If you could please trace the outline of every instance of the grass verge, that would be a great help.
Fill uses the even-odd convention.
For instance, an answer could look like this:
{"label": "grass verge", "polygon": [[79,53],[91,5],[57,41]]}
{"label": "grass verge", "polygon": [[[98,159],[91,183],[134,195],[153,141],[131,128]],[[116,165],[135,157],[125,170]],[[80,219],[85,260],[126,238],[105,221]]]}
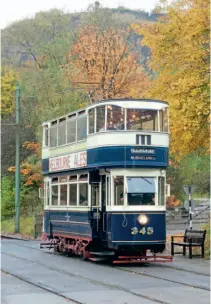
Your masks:
{"label": "grass verge", "polygon": [[[34,237],[34,224],[33,217],[28,216],[26,217],[20,217],[20,233],[28,237]],[[10,234],[14,234],[15,230],[15,225],[14,218],[10,219],[4,220],[1,222],[1,232],[4,233]]]}

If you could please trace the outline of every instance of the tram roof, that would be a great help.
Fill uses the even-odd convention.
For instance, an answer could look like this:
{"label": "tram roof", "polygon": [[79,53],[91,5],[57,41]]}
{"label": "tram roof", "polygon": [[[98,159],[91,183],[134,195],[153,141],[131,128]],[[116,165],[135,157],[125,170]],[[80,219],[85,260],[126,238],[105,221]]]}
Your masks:
{"label": "tram roof", "polygon": [[113,101],[117,101],[124,102],[130,101],[145,102],[154,102],[158,103],[167,104],[168,106],[168,102],[159,100],[151,99],[146,99],[148,98],[143,99],[129,98],[122,98],[116,99],[112,98],[112,99],[101,100],[96,102],[89,106],[95,105],[101,103],[105,103]]}
{"label": "tram roof", "polygon": [[128,98],[125,98],[121,99],[111,99],[101,100],[94,103],[85,107],[88,109],[90,109],[102,104],[103,105],[116,105],[121,107],[130,109],[135,107],[140,108],[146,109],[159,110],[163,108],[164,107],[168,107],[168,103],[165,101],[150,99],[136,99]]}

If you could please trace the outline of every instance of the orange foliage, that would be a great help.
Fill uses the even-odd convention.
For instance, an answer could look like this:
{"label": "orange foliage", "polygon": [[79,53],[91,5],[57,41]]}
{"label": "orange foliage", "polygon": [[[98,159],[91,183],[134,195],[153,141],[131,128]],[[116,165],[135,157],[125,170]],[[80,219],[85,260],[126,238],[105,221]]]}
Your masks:
{"label": "orange foliage", "polygon": [[37,171],[37,172],[29,176],[25,184],[26,185],[34,185],[34,183],[40,182],[42,179],[41,171]]}
{"label": "orange foliage", "polygon": [[167,202],[167,206],[172,207],[176,207],[180,205],[181,203],[182,202],[178,199],[177,199],[175,195],[171,195],[173,196],[168,197]]}
{"label": "orange foliage", "polygon": [[103,32],[94,26],[88,26],[88,27],[80,29],[77,41],[76,43],[68,55],[69,64],[64,67],[66,68],[65,75],[66,77],[71,79],[72,83],[87,89],[93,101],[100,99],[130,97],[144,97],[144,93],[148,86],[148,78],[144,73],[139,63],[140,59],[135,51],[130,51],[129,47],[126,43],[120,30],[111,28],[103,31]]}
{"label": "orange foliage", "polygon": [[39,143],[31,142],[26,141],[23,145],[24,148],[25,146],[25,148],[33,151],[36,155],[36,156],[40,157],[41,154],[40,145]]}
{"label": "orange foliage", "polygon": [[[27,159],[23,161],[22,162],[20,168],[20,172],[24,178],[26,187],[27,186],[34,185],[38,185],[41,183],[42,179],[41,170],[38,165],[37,162],[35,164],[31,164]],[[40,145],[39,143],[31,142],[25,142],[23,145],[23,147],[30,150],[35,154],[37,161],[39,160],[40,154]],[[11,167],[9,167],[8,170],[10,172],[15,172],[16,170],[17,169],[13,166]]]}
{"label": "orange foliage", "polygon": [[30,168],[25,168],[20,170],[21,174],[23,174],[25,176],[30,174],[31,170]]}

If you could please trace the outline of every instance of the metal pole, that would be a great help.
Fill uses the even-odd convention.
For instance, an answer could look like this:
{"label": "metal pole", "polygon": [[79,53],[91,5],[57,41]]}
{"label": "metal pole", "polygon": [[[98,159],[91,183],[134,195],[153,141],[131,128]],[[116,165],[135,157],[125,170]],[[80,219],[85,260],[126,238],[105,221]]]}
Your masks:
{"label": "metal pole", "polygon": [[192,231],[192,214],[191,199],[191,186],[189,186],[189,193],[188,197],[189,201],[189,227]]}
{"label": "metal pole", "polygon": [[15,231],[17,234],[20,230],[20,89],[18,83],[16,86],[16,161],[15,165],[16,171],[15,180],[16,184],[15,201]]}

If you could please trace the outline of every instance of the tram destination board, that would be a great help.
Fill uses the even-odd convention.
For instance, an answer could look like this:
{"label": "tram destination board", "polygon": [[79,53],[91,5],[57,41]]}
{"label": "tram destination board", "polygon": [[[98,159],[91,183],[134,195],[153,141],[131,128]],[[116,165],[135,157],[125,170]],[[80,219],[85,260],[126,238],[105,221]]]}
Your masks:
{"label": "tram destination board", "polygon": [[131,160],[156,160],[155,151],[155,149],[153,148],[131,148]]}

